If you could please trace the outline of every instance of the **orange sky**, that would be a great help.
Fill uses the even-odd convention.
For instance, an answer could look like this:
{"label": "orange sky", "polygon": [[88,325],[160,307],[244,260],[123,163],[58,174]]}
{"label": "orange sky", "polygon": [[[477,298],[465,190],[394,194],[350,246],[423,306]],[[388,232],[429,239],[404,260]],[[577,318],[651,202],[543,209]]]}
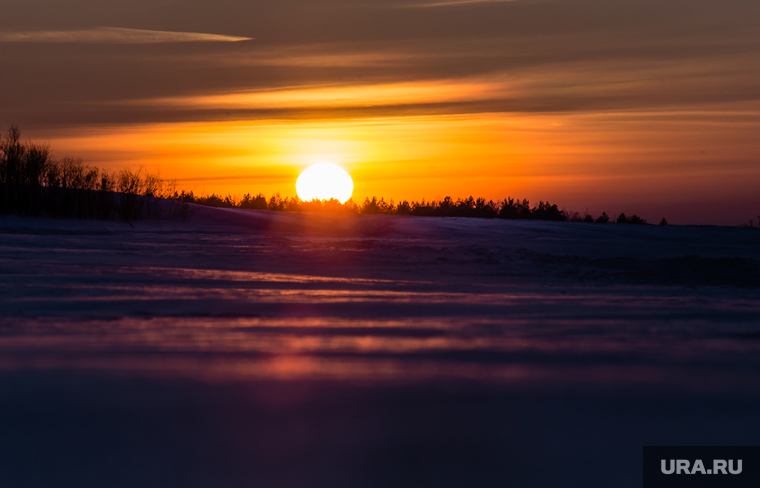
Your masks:
{"label": "orange sky", "polygon": [[94,10],[86,0],[34,0],[27,6],[15,6],[0,21],[0,60],[6,68],[0,83],[0,123],[19,123],[24,136],[50,142],[56,156],[74,156],[105,168],[141,167],[177,181],[178,187],[201,193],[256,193],[294,195],[298,173],[315,162],[332,162],[348,170],[355,182],[354,201],[376,194],[393,200],[477,196],[498,200],[506,196],[550,201],[570,211],[637,213],[652,221],[665,216],[672,222],[740,224],[760,214],[760,35],[756,29],[760,16],[757,2],[738,0],[729,7],[715,0],[606,3],[592,0],[443,2],[316,1],[252,2],[225,0],[214,11],[195,1],[173,0],[165,3],[104,1]]}
{"label": "orange sky", "polygon": [[711,204],[733,198],[733,193],[752,195],[756,190],[760,168],[755,157],[759,145],[753,137],[759,127],[760,111],[704,112],[667,110],[646,113],[540,114],[469,114],[322,120],[271,120],[198,123],[149,124],[105,129],[91,129],[86,136],[59,135],[50,140],[58,155],[75,154],[107,168],[140,167],[177,180],[178,187],[201,193],[255,193],[295,195],[295,181],[300,171],[317,162],[334,162],[348,171],[355,181],[354,201],[373,195],[399,200],[480,195],[495,199],[511,196],[534,200],[549,199],[573,211],[647,213],[655,220],[657,210],[672,218],[671,205],[696,199]]}

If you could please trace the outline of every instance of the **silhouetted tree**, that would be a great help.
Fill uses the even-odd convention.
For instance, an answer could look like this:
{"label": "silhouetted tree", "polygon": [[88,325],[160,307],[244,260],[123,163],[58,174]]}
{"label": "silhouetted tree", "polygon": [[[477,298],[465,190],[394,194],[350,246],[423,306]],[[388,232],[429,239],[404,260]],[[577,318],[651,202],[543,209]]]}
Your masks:
{"label": "silhouetted tree", "polygon": [[625,213],[621,213],[616,222],[620,224],[629,224],[642,225],[647,223],[645,219],[641,218],[634,214],[630,217],[626,217]]}
{"label": "silhouetted tree", "polygon": [[412,212],[412,207],[408,201],[405,200],[400,202],[399,203],[396,209],[396,213],[399,215],[410,215]]}
{"label": "silhouetted tree", "polygon": [[0,136],[0,214],[11,213],[19,215],[64,218],[122,218],[128,221],[155,215],[160,211],[160,207],[154,204],[155,199],[172,197],[173,183],[162,179],[159,175],[144,174],[140,171],[123,170],[113,174],[95,167],[86,166],[80,159],[67,158],[57,161],[51,158],[49,147],[28,142],[21,142],[19,129],[12,125],[6,137]]}
{"label": "silhouetted tree", "polygon": [[475,202],[475,216],[483,218],[495,218],[498,213],[498,206],[492,199],[487,202],[482,198],[478,198]]}
{"label": "silhouetted tree", "polygon": [[531,217],[531,213],[529,201],[525,199],[521,201],[517,200],[517,201],[512,198],[505,198],[501,203],[498,215],[499,218],[508,219],[527,219]]}
{"label": "silhouetted tree", "polygon": [[297,197],[290,198],[286,197],[283,201],[283,211],[297,212],[301,210],[301,200]]}
{"label": "silhouetted tree", "polygon": [[258,195],[252,197],[249,193],[246,193],[240,201],[240,207],[248,209],[267,209],[267,200],[265,196],[261,193],[257,194]]}
{"label": "silhouetted tree", "polygon": [[395,213],[395,208],[392,201],[390,203],[386,202],[383,198],[378,199],[374,195],[371,199],[367,197],[361,207],[359,211],[363,214],[391,214]]}
{"label": "silhouetted tree", "polygon": [[267,209],[270,210],[280,211],[284,209],[284,203],[282,199],[278,193],[271,197],[268,204]]}

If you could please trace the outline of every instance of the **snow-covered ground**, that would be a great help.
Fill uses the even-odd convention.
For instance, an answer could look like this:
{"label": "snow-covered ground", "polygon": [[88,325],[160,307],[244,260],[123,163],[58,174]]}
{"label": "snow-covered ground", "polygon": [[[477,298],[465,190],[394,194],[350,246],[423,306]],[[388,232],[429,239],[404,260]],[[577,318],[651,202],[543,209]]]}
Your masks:
{"label": "snow-covered ground", "polygon": [[313,215],[195,207],[190,222],[141,220],[134,227],[116,222],[0,218],[0,472],[19,486],[55,485],[76,486],[641,486],[641,446],[645,444],[752,444],[760,433],[760,230],[712,227],[638,226],[418,217]]}

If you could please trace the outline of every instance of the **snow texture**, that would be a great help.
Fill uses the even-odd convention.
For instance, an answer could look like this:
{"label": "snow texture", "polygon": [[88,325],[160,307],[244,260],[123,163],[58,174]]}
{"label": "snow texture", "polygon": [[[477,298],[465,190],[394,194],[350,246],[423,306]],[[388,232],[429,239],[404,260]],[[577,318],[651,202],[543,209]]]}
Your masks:
{"label": "snow texture", "polygon": [[760,233],[757,229],[569,223],[387,216],[345,216],[192,207],[190,221],[150,220],[134,223],[1,218],[0,225],[0,470],[13,486],[557,486],[641,486],[641,446],[657,444],[752,444],[760,434]]}

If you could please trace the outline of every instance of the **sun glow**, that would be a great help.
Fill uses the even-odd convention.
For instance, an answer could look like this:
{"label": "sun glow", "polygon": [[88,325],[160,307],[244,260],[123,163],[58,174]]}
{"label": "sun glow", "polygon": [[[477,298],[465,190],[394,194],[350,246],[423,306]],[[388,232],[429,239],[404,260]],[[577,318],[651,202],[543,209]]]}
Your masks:
{"label": "sun glow", "polygon": [[301,173],[296,183],[296,191],[300,199],[304,201],[309,201],[315,199],[324,200],[335,199],[343,203],[350,199],[354,188],[353,181],[347,172],[341,168],[333,164],[327,163],[319,163],[309,167]]}

